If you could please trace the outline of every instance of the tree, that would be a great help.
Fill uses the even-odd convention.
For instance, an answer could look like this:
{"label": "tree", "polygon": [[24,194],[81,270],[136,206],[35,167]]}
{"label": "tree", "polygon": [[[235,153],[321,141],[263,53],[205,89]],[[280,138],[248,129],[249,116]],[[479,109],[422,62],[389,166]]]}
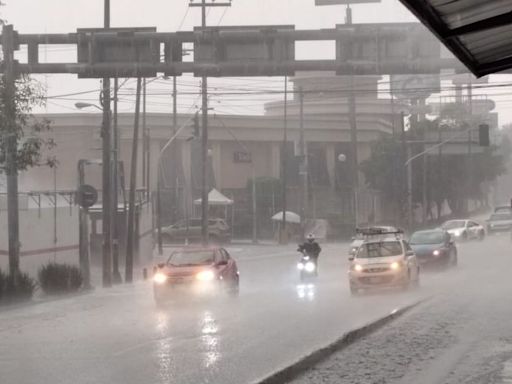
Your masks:
{"label": "tree", "polygon": [[32,113],[33,109],[38,106],[44,106],[45,102],[45,91],[41,84],[33,80],[27,76],[23,76],[15,81],[16,88],[14,99],[14,112],[15,120],[13,126],[4,118],[7,114],[6,108],[10,108],[11,104],[5,102],[9,96],[6,95],[5,78],[0,78],[0,170],[5,171],[6,163],[6,150],[7,140],[10,136],[14,135],[18,144],[15,158],[16,172],[24,171],[31,167],[44,165],[51,166],[55,166],[56,162],[55,157],[49,155],[49,151],[56,145],[52,137],[47,137],[45,133],[50,130],[50,122],[46,119],[37,119]]}
{"label": "tree", "polygon": [[32,111],[35,106],[44,104],[45,99],[42,87],[27,76],[17,76],[14,55],[15,36],[12,26],[3,25],[2,44],[4,74],[0,80],[0,170],[6,174],[7,184],[7,211],[9,246],[9,268],[15,287],[19,274],[19,223],[18,200],[18,173],[31,167],[44,164],[55,165],[55,160],[50,157],[43,159],[43,152],[54,147],[53,139],[45,137],[43,133],[48,130],[50,126],[47,120],[38,120],[32,115]]}

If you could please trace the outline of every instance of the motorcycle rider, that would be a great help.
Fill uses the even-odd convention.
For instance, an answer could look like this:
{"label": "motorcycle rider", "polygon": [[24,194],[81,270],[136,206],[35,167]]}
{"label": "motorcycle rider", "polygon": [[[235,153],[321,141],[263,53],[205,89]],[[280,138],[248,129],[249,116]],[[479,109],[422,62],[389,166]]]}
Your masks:
{"label": "motorcycle rider", "polygon": [[321,251],[321,248],[319,244],[315,240],[315,236],[311,233],[307,235],[306,241],[302,244],[299,245],[298,251],[305,254],[309,256],[316,265],[318,265],[318,258]]}

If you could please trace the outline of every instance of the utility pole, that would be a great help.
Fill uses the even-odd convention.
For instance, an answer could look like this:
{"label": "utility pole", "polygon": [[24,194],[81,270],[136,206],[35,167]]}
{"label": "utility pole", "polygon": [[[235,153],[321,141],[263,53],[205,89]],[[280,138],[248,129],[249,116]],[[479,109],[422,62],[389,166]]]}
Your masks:
{"label": "utility pole", "polygon": [[15,101],[15,81],[16,75],[14,67],[14,51],[15,39],[13,25],[3,25],[2,42],[4,73],[3,72],[4,90],[5,120],[7,121],[6,140],[6,167],[5,167],[7,183],[8,207],[8,241],[9,271],[16,284],[19,271],[19,251],[20,247],[19,238],[18,185],[17,154],[17,139],[15,121],[15,112],[16,108]]}
{"label": "utility pole", "polygon": [[[356,228],[358,224],[359,212],[359,191],[358,146],[356,111],[356,103],[354,90],[355,86],[353,73],[349,75],[349,95],[348,102],[351,145],[353,181],[353,185],[354,223]],[[352,10],[349,3],[348,5],[347,3],[345,19],[345,23],[348,25],[352,25]]]}
{"label": "utility pole", "polygon": [[[401,197],[403,216],[405,223],[409,228],[412,222],[411,216],[412,212],[412,188],[410,173],[411,166],[409,163],[407,167],[400,167],[402,170],[402,190]],[[401,164],[405,163],[408,157],[408,151],[406,137],[404,115],[403,111],[400,113],[401,117]]]}
{"label": "utility pole", "polygon": [[[468,130],[468,153],[467,170],[468,174],[467,178],[468,182],[467,191],[469,195],[467,199],[467,210],[469,213],[469,202],[473,188],[473,166],[472,143],[472,129]],[[472,81],[470,76],[469,81],[467,88],[468,97],[469,117],[469,124],[471,129],[473,127],[473,110],[472,95],[473,97],[472,90]]]}
{"label": "utility pole", "polygon": [[[208,93],[207,76],[203,74],[201,83],[202,97],[202,130],[201,153],[202,158],[201,181],[201,210],[202,214],[201,221],[201,237],[203,245],[208,245],[208,239],[208,183],[207,165],[208,161]],[[206,26],[206,9],[209,7],[220,7],[231,6],[231,3],[219,3],[211,2],[207,3],[206,0],[201,0],[201,4],[192,2],[188,5],[191,7],[201,7],[201,11],[202,21],[201,25],[204,33]]]}
{"label": "utility pole", "polygon": [[136,99],[132,147],[131,162],[130,166],[131,170],[130,179],[129,202],[127,236],[126,263],[125,266],[125,282],[129,283],[133,282],[134,245],[136,233],[134,232],[135,227],[135,198],[137,178],[137,158],[139,134],[139,125],[140,105],[142,81],[140,75],[137,79]]}
{"label": "utility pole", "polygon": [[114,143],[113,158],[113,164],[112,171],[113,175],[112,180],[112,226],[112,248],[113,270],[113,283],[122,283],[122,278],[119,269],[119,232],[118,213],[119,179],[119,162],[120,140],[118,128],[118,91],[119,86],[117,77],[114,78],[114,100],[113,123],[113,139]]}
{"label": "utility pole", "polygon": [[299,87],[300,115],[300,149],[301,167],[300,172],[303,180],[302,201],[301,223],[302,229],[302,237],[305,238],[306,222],[308,211],[308,201],[309,197],[308,184],[308,158],[305,139],[304,116],[304,95],[303,88]]}
{"label": "utility pole", "polygon": [[288,143],[287,134],[287,127],[288,119],[287,115],[288,97],[288,78],[289,77],[285,76],[284,93],[284,120],[283,139],[281,153],[281,162],[282,170],[281,179],[282,187],[281,185],[282,193],[282,216],[280,236],[280,244],[287,244],[288,240],[286,236],[286,228],[287,224],[286,221],[287,199],[287,141]]}
{"label": "utility pole", "polygon": [[[112,209],[111,202],[112,198],[111,183],[111,134],[110,79],[106,77],[103,80],[102,100],[103,116],[102,139],[102,151],[103,155],[102,178],[103,189],[102,198],[102,240],[103,238],[102,251],[103,287],[110,287],[112,284]],[[110,28],[110,0],[104,0],[104,29]]]}

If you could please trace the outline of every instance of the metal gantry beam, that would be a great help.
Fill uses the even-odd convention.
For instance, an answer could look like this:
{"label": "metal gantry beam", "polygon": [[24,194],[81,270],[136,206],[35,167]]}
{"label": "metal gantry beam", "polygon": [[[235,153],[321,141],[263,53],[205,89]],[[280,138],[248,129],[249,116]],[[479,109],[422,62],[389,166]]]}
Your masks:
{"label": "metal gantry beam", "polygon": [[[88,31],[83,29],[77,33],[59,34],[15,34],[15,50],[21,45],[27,45],[27,55],[14,65],[17,73],[45,73],[52,74],[65,73],[76,74],[80,77],[102,77],[106,75],[114,77],[136,77],[145,73],[156,73],[173,74],[192,73],[196,76],[280,76],[298,71],[335,71],[339,74],[365,75],[410,73],[414,74],[437,73],[442,69],[465,70],[456,59],[440,59],[436,53],[417,52],[417,44],[410,44],[412,36],[420,36],[419,40],[429,40],[428,44],[439,44],[419,23],[398,24],[356,24],[349,26],[340,25],[333,29],[311,30],[295,30],[285,26],[259,26],[238,28],[208,27],[189,32],[161,33],[149,29],[142,30],[123,28]],[[319,40],[337,42],[336,60],[297,60],[293,57],[274,57],[272,48],[278,44],[292,47],[295,42]],[[80,54],[77,62],[44,63],[39,61],[38,48],[44,45],[76,45]],[[247,59],[234,59],[229,56],[229,45],[240,43],[261,47],[262,43],[267,47],[267,56],[254,60],[254,55],[248,55]],[[214,46],[211,56],[183,63],[181,55],[174,55],[186,43],[193,43],[196,48],[207,45]],[[101,62],[97,50],[106,50],[117,44],[131,50],[127,55],[139,55],[137,60]],[[348,41],[359,48],[348,51],[346,47]],[[147,54],[140,58],[139,50],[141,46]],[[399,54],[389,53],[397,49],[401,50]]]}

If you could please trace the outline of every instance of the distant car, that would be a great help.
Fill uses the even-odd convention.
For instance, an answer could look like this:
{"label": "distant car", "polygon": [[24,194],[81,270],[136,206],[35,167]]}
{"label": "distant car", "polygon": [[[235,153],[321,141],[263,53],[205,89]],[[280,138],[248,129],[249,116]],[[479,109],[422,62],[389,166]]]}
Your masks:
{"label": "distant car", "polygon": [[471,220],[464,219],[462,220],[450,220],[445,222],[441,227],[441,229],[446,230],[456,240],[462,240],[464,241],[474,239],[480,240],[484,240],[485,236],[485,230],[483,226],[476,222]]}
{"label": "distant car", "polygon": [[237,296],[239,289],[239,271],[236,262],[224,248],[216,247],[211,248],[193,247],[186,247],[171,254],[166,263],[159,264],[154,271],[153,279],[154,297],[157,304],[163,303],[168,299],[186,294],[215,295],[224,291]]}
{"label": "distant car", "polygon": [[349,249],[349,255],[354,256],[360,246],[364,243],[364,241],[370,238],[378,238],[387,237],[391,234],[396,234],[401,233],[401,230],[393,226],[371,226],[373,227],[356,228],[356,235],[352,239]]}
{"label": "distant car", "polygon": [[390,237],[383,239],[378,239],[366,240],[358,249],[355,255],[349,258],[350,264],[348,273],[350,290],[353,295],[357,295],[360,290],[365,290],[379,288],[401,287],[405,289],[419,284],[420,274],[420,266],[413,250],[405,240],[399,237]]}
{"label": "distant car", "polygon": [[457,248],[455,243],[451,236],[447,231],[439,229],[433,230],[426,230],[414,232],[411,236],[409,242],[411,247],[415,253],[421,266],[438,266],[445,267],[456,266],[458,257]]}
{"label": "distant car", "polygon": [[[162,228],[162,239],[164,243],[183,242],[187,239],[192,243],[201,241],[201,236],[202,222],[200,218],[197,219],[188,219],[188,225],[186,220],[182,220],[172,225]],[[216,218],[209,218],[208,232],[209,240],[215,244],[223,244],[231,242],[231,231],[224,219]]]}
{"label": "distant car", "polygon": [[501,232],[510,232],[512,229],[512,213],[503,212],[501,213],[493,213],[487,221],[487,233],[489,234]]}
{"label": "distant car", "polygon": [[504,205],[502,206],[496,206],[494,209],[494,213],[505,214],[511,214],[512,216],[512,206],[510,205]]}

